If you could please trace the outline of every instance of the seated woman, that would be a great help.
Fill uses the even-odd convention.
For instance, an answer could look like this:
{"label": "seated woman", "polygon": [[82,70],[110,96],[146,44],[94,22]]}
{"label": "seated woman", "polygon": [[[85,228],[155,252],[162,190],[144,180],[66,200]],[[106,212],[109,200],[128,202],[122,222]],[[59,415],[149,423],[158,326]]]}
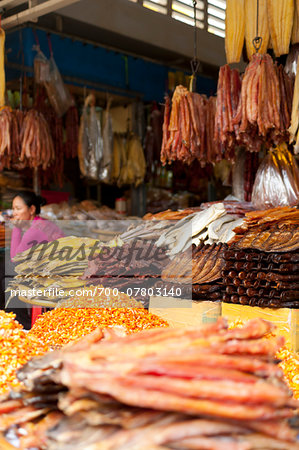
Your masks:
{"label": "seated woman", "polygon": [[16,254],[24,251],[41,242],[50,242],[56,239],[63,237],[63,233],[57,225],[39,216],[41,206],[46,203],[43,198],[30,191],[23,191],[25,192],[20,192],[14,197],[12,206],[13,212],[13,219],[14,227],[11,238],[11,252],[10,250],[11,259],[13,259]]}
{"label": "seated woman", "polygon": [[[12,261],[17,254],[26,250],[40,243],[50,242],[59,238],[64,237],[64,234],[56,224],[40,217],[40,209],[46,202],[43,198],[30,191],[22,191],[15,196],[12,203],[13,215],[12,219],[14,226],[12,233],[11,240],[10,256]],[[14,299],[11,310],[17,314],[17,319],[28,329],[28,310],[25,311],[23,305],[18,299]],[[38,307],[32,307],[31,324],[32,326],[37,316],[42,313],[42,308]],[[19,311],[20,307],[24,311]]]}

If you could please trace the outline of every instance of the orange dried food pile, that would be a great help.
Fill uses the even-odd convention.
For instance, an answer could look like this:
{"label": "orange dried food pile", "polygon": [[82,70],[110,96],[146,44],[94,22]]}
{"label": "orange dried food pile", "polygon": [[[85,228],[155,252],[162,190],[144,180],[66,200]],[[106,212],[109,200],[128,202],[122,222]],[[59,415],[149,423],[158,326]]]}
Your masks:
{"label": "orange dried food pile", "polygon": [[[285,379],[293,393],[294,398],[299,399],[299,353],[294,352],[290,350],[284,345],[276,354],[276,358],[280,360],[279,366],[283,371]],[[241,328],[247,322],[241,319],[237,319],[229,324],[229,328],[232,329],[237,327]],[[274,337],[275,335],[274,333],[269,333],[264,337],[268,339]]]}
{"label": "orange dried food pile", "polygon": [[58,308],[44,314],[39,317],[30,331],[29,335],[34,336],[47,345],[54,347],[59,347],[76,340],[92,332],[97,328],[118,327],[123,327],[127,333],[133,333],[147,329],[158,327],[167,327],[168,323],[164,320],[156,315],[150,313],[146,310],[142,308],[67,308]]}
{"label": "orange dried food pile", "polygon": [[0,310],[0,394],[4,393],[9,387],[18,387],[20,384],[16,378],[16,371],[32,357],[38,355],[44,354],[48,350],[48,346],[40,342],[35,338],[24,331],[22,325],[15,320],[15,314],[11,313],[6,313]]}
{"label": "orange dried food pile", "polygon": [[279,364],[283,371],[285,376],[286,381],[292,390],[295,398],[299,399],[299,353],[293,352],[289,350],[285,347],[284,347],[277,353],[276,357],[282,360],[280,364]]}
{"label": "orange dried food pile", "polygon": [[[90,295],[82,295],[78,297],[72,297],[68,299],[63,299],[58,303],[57,307],[60,308],[143,308],[143,305],[132,297],[131,297],[124,293],[117,291],[117,295],[114,295],[114,289],[110,288],[105,288],[101,285],[97,286],[89,286],[88,288],[84,288],[82,291],[89,291]],[[95,289],[98,291],[94,296]]]}

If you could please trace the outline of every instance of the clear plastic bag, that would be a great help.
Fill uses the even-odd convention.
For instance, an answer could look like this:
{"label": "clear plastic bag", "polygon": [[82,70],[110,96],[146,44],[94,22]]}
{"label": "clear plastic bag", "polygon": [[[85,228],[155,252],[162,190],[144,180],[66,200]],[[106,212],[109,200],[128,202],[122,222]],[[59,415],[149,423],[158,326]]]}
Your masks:
{"label": "clear plastic bag", "polygon": [[100,180],[100,166],[103,155],[103,142],[101,130],[101,124],[96,112],[95,105],[95,99],[93,95],[91,95],[86,98],[84,106],[83,113],[81,117],[79,135],[79,143],[78,154],[80,169],[82,175],[92,180]]}
{"label": "clear plastic bag", "polygon": [[49,81],[49,71],[50,73],[49,61],[40,49],[39,45],[37,45],[32,48],[37,51],[37,54],[34,59],[34,79],[37,84],[43,84],[48,81]]}
{"label": "clear plastic bag", "polygon": [[111,181],[112,162],[113,152],[113,137],[112,120],[110,112],[110,103],[109,101],[103,116],[103,156],[100,169],[99,176],[100,180],[105,183],[110,183]]}
{"label": "clear plastic bag", "polygon": [[63,116],[66,112],[73,104],[73,100],[71,95],[67,87],[64,83],[62,79],[61,75],[57,67],[53,56],[51,56],[49,62],[49,75],[48,80],[44,83],[46,88],[49,100],[56,113],[59,117]]}
{"label": "clear plastic bag", "polygon": [[265,209],[282,206],[296,206],[299,202],[299,170],[295,158],[287,148],[286,144],[283,144],[268,153],[262,162],[258,170],[253,188],[252,198],[252,202],[257,209]]}

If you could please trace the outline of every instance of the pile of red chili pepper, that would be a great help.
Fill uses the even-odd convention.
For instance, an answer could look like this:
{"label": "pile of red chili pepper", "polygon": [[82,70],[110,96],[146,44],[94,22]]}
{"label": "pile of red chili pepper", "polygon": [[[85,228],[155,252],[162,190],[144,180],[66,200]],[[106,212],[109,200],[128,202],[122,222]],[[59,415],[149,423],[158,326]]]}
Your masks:
{"label": "pile of red chili pepper", "polygon": [[15,376],[17,370],[33,356],[44,354],[48,350],[48,346],[43,343],[38,341],[34,336],[29,336],[29,333],[24,332],[22,325],[15,320],[15,314],[11,313],[6,313],[0,310],[0,390],[0,394],[4,393],[9,387],[18,387],[19,383]]}
{"label": "pile of red chili pepper", "polygon": [[150,313],[145,309],[139,308],[57,308],[46,313],[39,317],[30,331],[28,335],[33,336],[45,344],[54,347],[59,347],[65,345],[70,342],[75,341],[85,335],[89,334],[97,328],[118,327],[122,327],[126,333],[132,333],[156,327],[167,327],[168,323],[156,315]]}

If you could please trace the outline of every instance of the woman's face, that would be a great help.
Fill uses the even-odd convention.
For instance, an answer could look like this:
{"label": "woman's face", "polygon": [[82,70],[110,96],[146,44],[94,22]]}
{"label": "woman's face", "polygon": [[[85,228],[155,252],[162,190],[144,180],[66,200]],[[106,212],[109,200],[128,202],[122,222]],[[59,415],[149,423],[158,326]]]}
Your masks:
{"label": "woman's face", "polygon": [[13,219],[16,220],[30,220],[34,218],[35,214],[35,206],[33,205],[29,207],[28,207],[24,201],[21,197],[18,196],[13,199],[12,207],[13,211]]}

